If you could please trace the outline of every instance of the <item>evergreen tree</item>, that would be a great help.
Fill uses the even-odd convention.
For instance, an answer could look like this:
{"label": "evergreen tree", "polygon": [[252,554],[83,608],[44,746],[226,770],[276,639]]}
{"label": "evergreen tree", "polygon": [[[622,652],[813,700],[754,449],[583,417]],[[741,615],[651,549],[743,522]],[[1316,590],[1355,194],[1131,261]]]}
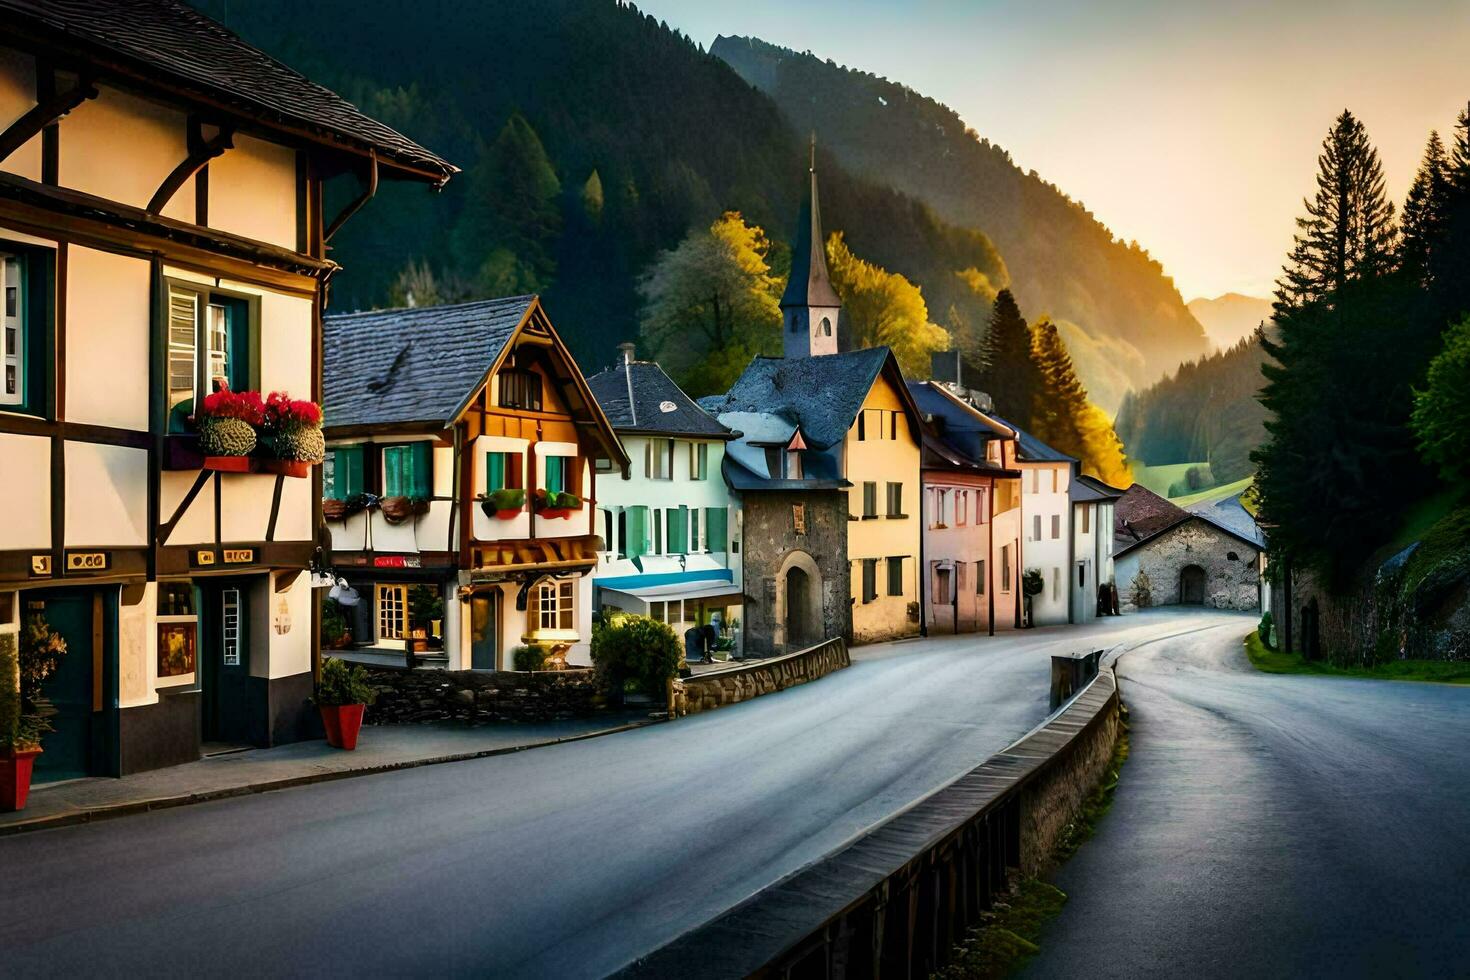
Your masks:
{"label": "evergreen tree", "polygon": [[1051,446],[1080,460],[1084,472],[1117,486],[1127,487],[1132,481],[1119,439],[1106,415],[1091,402],[1056,326],[1049,318],[1042,317],[1033,330],[1033,355],[1041,383],[1030,431]]}
{"label": "evergreen tree", "polygon": [[585,214],[594,225],[600,224],[605,204],[604,191],[600,176],[597,170],[593,169],[582,189],[582,203]]}
{"label": "evergreen tree", "polygon": [[919,288],[904,278],[854,255],[839,232],[829,236],[826,249],[831,280],[843,303],[840,339],[845,349],[860,349],[885,345],[892,350],[903,372],[910,377],[929,377],[930,353],[946,348],[949,338],[944,329],[929,321],[927,305]]}
{"label": "evergreen tree", "polygon": [[997,295],[993,306],[983,347],[983,367],[979,386],[991,396],[998,412],[1025,428],[1030,429],[1034,417],[1037,394],[1041,385],[1040,375],[1034,360],[1031,332],[1009,289],[1002,289]]}
{"label": "evergreen tree", "polygon": [[1430,255],[1430,279],[1433,285],[1437,307],[1445,324],[1456,321],[1470,311],[1470,105],[1458,115],[1448,155],[1441,246]]}
{"label": "evergreen tree", "polygon": [[1427,285],[1431,280],[1437,257],[1435,253],[1442,247],[1448,206],[1448,160],[1438,132],[1431,131],[1423,159],[1406,199],[1401,219],[1400,263],[1407,273]]}
{"label": "evergreen tree", "polygon": [[1304,200],[1306,215],[1297,219],[1299,233],[1277,286],[1276,307],[1278,314],[1313,302],[1342,289],[1349,281],[1381,275],[1393,266],[1394,206],[1387,201],[1381,164],[1362,124],[1346,109],[1331,126],[1318,159],[1317,191],[1313,200]]}

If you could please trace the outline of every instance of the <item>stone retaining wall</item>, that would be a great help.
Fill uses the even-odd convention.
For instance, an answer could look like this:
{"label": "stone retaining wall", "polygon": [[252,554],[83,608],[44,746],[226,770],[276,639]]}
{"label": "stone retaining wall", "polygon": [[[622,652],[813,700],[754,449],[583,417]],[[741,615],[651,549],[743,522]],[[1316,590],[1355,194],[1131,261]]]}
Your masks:
{"label": "stone retaining wall", "polygon": [[674,683],[674,712],[676,716],[690,715],[737,703],[814,680],[851,665],[850,656],[844,638],[838,637],[811,648],[748,666],[737,666],[684,679]]}
{"label": "stone retaining wall", "polygon": [[378,701],[367,710],[366,721],[372,724],[404,724],[455,721],[472,725],[493,722],[537,722],[584,717],[593,713],[598,690],[594,672],[591,668],[540,672],[407,670],[403,668],[367,667],[371,682],[378,692]]}

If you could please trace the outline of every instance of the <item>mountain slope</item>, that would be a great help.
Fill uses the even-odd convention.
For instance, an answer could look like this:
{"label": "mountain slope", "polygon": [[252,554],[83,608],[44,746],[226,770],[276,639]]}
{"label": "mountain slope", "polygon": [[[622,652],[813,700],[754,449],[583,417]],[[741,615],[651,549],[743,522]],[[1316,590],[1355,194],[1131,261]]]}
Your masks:
{"label": "mountain slope", "polygon": [[1135,386],[1150,383],[1182,361],[1206,352],[1205,335],[1159,264],[1135,244],[1123,244],[1079,204],[1033,173],[1023,173],[1004,150],[977,135],[950,109],[900,84],[750,38],[721,36],[710,48],[759,90],[769,93],[798,132],[812,131],[853,173],[889,184],[929,204],[947,221],[983,230],[998,246],[1008,269],[1012,289],[1028,318],[1045,313],[1074,324],[1100,344],[1113,348],[1109,356],[1081,357],[1079,366],[1091,385],[1126,361],[1125,373]]}
{"label": "mountain slope", "polygon": [[1187,307],[1203,327],[1210,342],[1218,350],[1228,349],[1250,334],[1262,323],[1272,318],[1272,301],[1231,292],[1212,299],[1197,298],[1188,302]]}
{"label": "mountain slope", "polygon": [[[516,3],[467,4],[454,0],[323,0],[303,5],[291,0],[197,0],[197,5],[266,50],[466,168],[441,194],[388,185],[332,243],[344,271],[333,284],[337,309],[383,305],[398,274],[411,262],[425,262],[456,299],[497,292],[541,291],[554,322],[588,369],[611,360],[615,344],[638,336],[637,278],[661,250],[672,248],[690,228],[706,226],[725,210],[739,210],[784,247],[795,227],[808,164],[807,140],[792,130],[770,98],[748,86],[728,65],[631,5],[600,0],[522,0]],[[1004,262],[983,233],[940,219],[928,206],[881,183],[853,177],[825,150],[818,152],[824,222],[864,258],[918,282],[938,311],[959,304],[981,323],[990,300],[957,274],[973,268],[989,281],[1005,281]],[[351,178],[340,178],[332,200],[344,200],[357,189]]]}

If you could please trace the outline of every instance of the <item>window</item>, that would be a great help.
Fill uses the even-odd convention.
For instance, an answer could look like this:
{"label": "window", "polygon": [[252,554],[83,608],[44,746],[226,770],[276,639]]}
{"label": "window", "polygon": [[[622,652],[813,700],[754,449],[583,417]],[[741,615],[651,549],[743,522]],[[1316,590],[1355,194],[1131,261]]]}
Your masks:
{"label": "window", "polygon": [[571,489],[568,485],[569,457],[548,455],[544,459],[544,488],[549,492],[561,493]]}
{"label": "window", "polygon": [[542,378],[537,374],[528,370],[512,368],[502,369],[499,375],[499,403],[501,407],[539,412],[542,408]]}
{"label": "window", "polygon": [[1010,549],[1010,545],[1004,545],[1001,550],[1001,590],[1008,593],[1011,589],[1011,570]]}
{"label": "window", "polygon": [[982,596],[986,594],[986,564],[985,560],[979,560],[975,562],[975,595]]}
{"label": "window", "polygon": [[930,491],[931,505],[929,527],[934,528],[941,528],[946,527],[944,523],[947,489],[935,488]]}
{"label": "window", "polygon": [[593,462],[594,470],[599,473],[610,473],[614,471],[615,467],[612,459],[603,457],[596,457]]}
{"label": "window", "polygon": [[862,559],[862,600],[864,604],[874,601],[877,597],[876,575],[877,571],[877,559]]}
{"label": "window", "polygon": [[873,518],[877,516],[876,503],[876,482],[869,481],[862,484],[863,494],[863,508],[862,515],[865,519],[869,518]]}
{"label": "window", "polygon": [[708,443],[690,443],[690,480],[706,480],[708,476]]}
{"label": "window", "polygon": [[649,440],[645,447],[645,474],[649,479],[672,480],[673,474],[674,440],[668,439]]}
{"label": "window", "polygon": [[377,584],[376,589],[377,619],[377,643],[385,645],[401,645],[406,634],[407,604],[407,585]]}
{"label": "window", "polygon": [[957,560],[954,564],[954,585],[956,597],[962,592],[965,586],[965,563]]}
{"label": "window", "polygon": [[1042,536],[1042,519],[1040,515],[1033,516],[1033,527],[1032,540],[1041,540]]}
{"label": "window", "polygon": [[1060,488],[1060,469],[1056,468],[1052,468],[1051,474],[1052,478],[1052,492],[1055,493],[1059,492]]}
{"label": "window", "polygon": [[[613,512],[599,508],[602,518],[601,522],[603,527],[603,544],[602,551],[610,553],[616,551],[615,522]],[[622,514],[617,514],[617,523],[622,521]]]}
{"label": "window", "polygon": [[888,427],[889,439],[896,441],[898,437],[898,412],[894,411],[886,413],[888,417]]}
{"label": "window", "polygon": [[832,337],[832,324],[830,318],[824,316],[821,321],[821,335],[824,337]]}
{"label": "window", "polygon": [[789,479],[798,480],[803,478],[803,474],[802,455],[800,450],[788,450],[785,455],[786,467],[784,478]]}
{"label": "window", "polygon": [[364,448],[360,445],[334,447],[326,453],[323,468],[323,496],[328,499],[345,500],[364,491],[364,476],[363,472]]}
{"label": "window", "polygon": [[[160,582],[157,586],[157,675],[159,687],[185,686],[193,682],[196,669],[197,612],[193,586],[188,582]],[[235,649],[238,656],[238,635]]]}
{"label": "window", "polygon": [[793,533],[800,535],[806,535],[806,526],[805,503],[793,503],[792,509]]}
{"label": "window", "polygon": [[900,518],[905,516],[902,511],[902,493],[903,487],[902,483],[887,482],[887,517],[892,518]]}
{"label": "window", "polygon": [[486,453],[486,494],[502,489],[523,489],[521,478],[521,470],[522,454],[499,451],[494,451]]}
{"label": "window", "polygon": [[857,418],[858,441],[867,441],[866,411],[859,411]]}
{"label": "window", "polygon": [[1054,600],[1060,599],[1061,593],[1061,568],[1053,565],[1052,572],[1052,595]]}
{"label": "window", "polygon": [[969,499],[969,491],[957,489],[955,492],[955,522],[957,526],[962,526],[966,525],[968,521]]}
{"label": "window", "polygon": [[1085,588],[1086,584],[1086,563],[1077,563],[1078,581],[1078,586]]}
{"label": "window", "polygon": [[5,255],[0,257],[4,269],[0,271],[4,292],[4,308],[3,331],[0,335],[0,358],[4,371],[3,386],[0,386],[0,405],[13,406],[24,402],[25,360],[25,334],[21,301],[21,261],[17,256]]}
{"label": "window", "polygon": [[383,447],[382,452],[382,496],[387,497],[408,497],[416,499],[428,499],[432,494],[430,473],[432,444],[428,442],[416,442],[407,444]]}
{"label": "window", "polygon": [[666,530],[667,554],[684,554],[688,552],[687,537],[687,507],[669,508],[664,511]]}
{"label": "window", "polygon": [[222,661],[225,666],[238,666],[242,664],[241,655],[240,590],[233,588],[222,589],[221,623],[222,629]]}
{"label": "window", "polygon": [[168,288],[168,317],[166,365],[166,404],[168,428],[172,433],[185,431],[185,421],[203,397],[225,386],[237,391],[255,388],[253,372],[257,344],[250,303],[238,297],[211,292],[192,284],[170,282]]}
{"label": "window", "polygon": [[653,535],[654,539],[652,553],[656,555],[665,555],[664,544],[664,521],[663,510],[656,508],[653,512]]}
{"label": "window", "polygon": [[951,569],[940,566],[936,562],[935,567],[935,584],[934,595],[936,604],[946,605],[951,604],[954,598],[951,591]]}
{"label": "window", "polygon": [[984,489],[976,491],[976,516],[975,523],[980,524],[984,524],[989,523],[990,512],[989,511],[989,495]]}
{"label": "window", "polygon": [[1081,533],[1085,534],[1090,533],[1090,520],[1092,509],[1092,505],[1086,505],[1082,508],[1081,515]]}
{"label": "window", "polygon": [[1031,492],[1034,494],[1040,492],[1040,471],[1037,469],[1031,469]]}
{"label": "window", "polygon": [[689,548],[690,552],[702,552],[707,550],[706,544],[701,535],[701,528],[700,509],[694,508],[689,510],[690,531]]}
{"label": "window", "polygon": [[900,596],[904,595],[903,557],[890,557],[886,560],[887,570],[887,595],[892,596]]}
{"label": "window", "polygon": [[538,589],[538,631],[562,631],[569,632],[575,630],[574,606],[574,582],[570,580],[545,582]]}
{"label": "window", "polygon": [[649,552],[649,508],[645,506],[626,507],[620,518],[619,531],[620,556],[627,558],[639,558]]}
{"label": "window", "polygon": [[1051,538],[1055,540],[1060,538],[1061,530],[1061,519],[1060,515],[1052,515],[1051,520]]}

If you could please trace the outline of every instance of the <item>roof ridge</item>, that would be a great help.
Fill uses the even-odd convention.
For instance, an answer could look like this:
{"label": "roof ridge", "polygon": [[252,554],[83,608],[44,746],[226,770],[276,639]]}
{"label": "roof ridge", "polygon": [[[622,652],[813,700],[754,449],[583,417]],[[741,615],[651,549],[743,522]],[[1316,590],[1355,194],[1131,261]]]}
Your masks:
{"label": "roof ridge", "polygon": [[351,317],[376,316],[392,314],[402,314],[467,308],[479,305],[497,305],[539,298],[539,294],[529,293],[520,295],[433,305],[429,306],[409,306],[391,307],[369,310],[358,310],[324,315],[324,319],[343,319]]}

